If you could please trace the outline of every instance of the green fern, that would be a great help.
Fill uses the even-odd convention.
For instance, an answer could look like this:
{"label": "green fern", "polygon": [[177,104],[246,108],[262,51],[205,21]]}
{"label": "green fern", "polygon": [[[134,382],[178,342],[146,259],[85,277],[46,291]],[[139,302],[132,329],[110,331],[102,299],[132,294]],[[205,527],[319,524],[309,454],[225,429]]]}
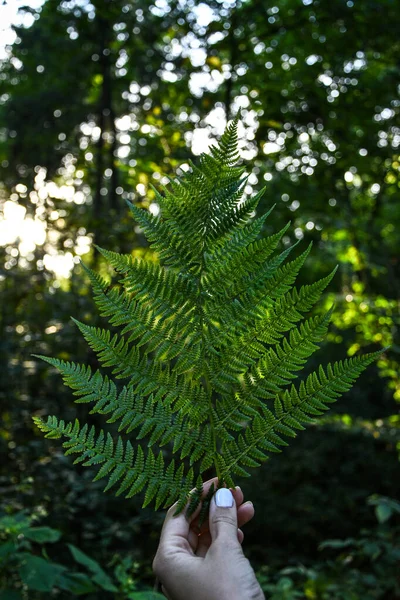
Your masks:
{"label": "green fern", "polygon": [[[158,218],[130,204],[131,211],[158,256],[158,264],[98,248],[120,277],[121,287],[109,288],[108,283],[86,266],[100,314],[121,331],[117,334],[73,320],[109,375],[82,365],[39,356],[60,371],[66,384],[72,389],[78,403],[91,404],[91,412],[106,415],[106,423],[117,423],[126,440],[76,422],[67,424],[51,415],[46,422],[35,416],[35,424],[50,438],[65,437],[66,454],[79,454],[74,463],[101,466],[94,480],[107,478],[106,491],[112,487],[128,498],[144,490],[144,507],[154,501],[156,509],[178,501],[177,513],[183,509],[194,486],[188,509],[189,515],[198,507],[203,489],[203,474],[214,468],[219,484],[233,486],[235,476],[249,476],[249,468],[257,467],[289,443],[285,440],[293,438],[343,394],[380,352],[349,359],[319,369],[295,386],[293,381],[326,334],[332,312],[305,319],[336,272],[299,290],[292,286],[309,253],[310,246],[299,257],[286,262],[295,245],[276,254],[279,243],[289,224],[276,234],[259,239],[269,213],[256,219],[252,218],[263,192],[242,200],[246,180],[243,167],[238,166],[237,120],[227,128],[218,146],[214,146],[182,179],[175,178],[163,195],[155,191],[162,213]],[[203,502],[202,520],[211,496]],[[170,445],[168,454],[161,448]],[[133,446],[129,438],[139,440]]]}

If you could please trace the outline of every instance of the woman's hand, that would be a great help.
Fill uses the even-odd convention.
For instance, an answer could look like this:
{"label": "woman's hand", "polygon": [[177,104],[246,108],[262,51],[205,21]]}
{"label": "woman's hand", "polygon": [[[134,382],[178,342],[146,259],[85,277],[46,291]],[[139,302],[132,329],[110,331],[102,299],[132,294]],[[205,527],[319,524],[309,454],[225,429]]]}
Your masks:
{"label": "woman's hand", "polygon": [[[254,508],[251,502],[243,503],[244,498],[241,489],[237,487],[231,491],[225,488],[218,490],[211,500],[209,518],[198,533],[198,518],[201,504],[191,518],[187,519],[184,511],[175,517],[176,504],[169,509],[163,526],[159,546],[153,562],[153,568],[162,585],[163,592],[169,600],[264,600],[264,595],[256,579],[253,569],[243,553],[241,546],[244,536],[240,528],[254,516]],[[212,483],[217,484],[217,477],[204,484],[203,496],[206,495]]]}

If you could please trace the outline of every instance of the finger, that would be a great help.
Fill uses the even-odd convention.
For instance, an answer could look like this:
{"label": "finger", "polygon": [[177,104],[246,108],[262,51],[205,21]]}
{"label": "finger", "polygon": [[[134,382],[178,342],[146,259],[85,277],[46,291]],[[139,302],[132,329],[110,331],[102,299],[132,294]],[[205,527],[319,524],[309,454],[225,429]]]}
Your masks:
{"label": "finger", "polygon": [[[188,540],[193,553],[197,554],[198,541],[199,531],[198,529],[199,515],[202,505],[201,501],[197,508],[188,520],[190,524],[190,527],[188,536]],[[204,499],[209,492],[212,485],[216,488],[218,483],[218,479],[219,478],[215,477],[203,483],[203,490],[202,494],[201,499]]]}
{"label": "finger", "polygon": [[[254,509],[253,505],[251,501],[247,501],[246,503],[242,504],[244,499],[243,492],[237,485],[235,489],[230,488],[232,492],[236,502],[238,519],[238,526],[241,527],[250,521],[254,516]],[[198,525],[199,519],[197,516],[192,523],[193,529],[198,533],[202,534],[207,531],[209,531],[209,523],[208,519],[204,522],[198,531]]]}
{"label": "finger", "polygon": [[[161,533],[161,538],[160,543],[162,543],[165,538],[172,535],[181,537],[187,539],[189,534],[190,524],[196,517],[200,511],[201,503],[193,514],[188,520],[185,515],[187,506],[179,515],[174,515],[178,504],[177,501],[167,512]],[[218,478],[216,477],[209,480],[203,484],[203,497],[207,494],[212,484],[217,485]]]}
{"label": "finger", "polygon": [[[236,506],[239,507],[243,502],[244,498],[243,493],[240,487],[236,486],[235,488],[230,488],[235,500]],[[198,529],[199,519],[198,515],[193,519],[192,524],[193,528],[201,534],[209,530],[209,524],[208,519],[202,524],[200,529]]]}
{"label": "finger", "polygon": [[247,501],[247,502],[243,504],[239,507],[237,511],[238,525],[239,528],[242,527],[251,520],[254,516],[255,512],[254,507],[251,501]]}
{"label": "finger", "polygon": [[[198,529],[200,508],[198,508],[194,513],[191,520],[192,527],[198,532],[196,533],[201,533],[209,530],[208,519],[205,520],[200,529]],[[203,484],[203,490],[202,499],[205,498],[209,491],[213,482],[214,484],[214,490],[216,491],[218,483],[218,478],[216,477],[209,480]]]}
{"label": "finger", "polygon": [[[205,557],[210,547],[212,540],[210,531],[205,533],[201,534],[198,538],[197,548],[195,552],[196,556],[203,558]],[[242,530],[238,528],[237,533],[237,539],[241,545],[244,539],[244,534]]]}
{"label": "finger", "polygon": [[212,543],[222,543],[231,545],[238,545],[237,531],[238,527],[237,510],[234,497],[231,491],[226,488],[220,488],[213,497],[210,506],[210,513],[209,518]]}
{"label": "finger", "polygon": [[[200,535],[195,527],[190,529],[189,536],[189,542],[192,549],[196,556],[205,556],[211,543],[211,536],[209,533],[209,527],[207,521],[207,527],[202,529]],[[251,501],[247,501],[237,509],[238,527],[241,528],[252,519],[255,513],[253,505]],[[238,539],[241,544],[244,538],[243,532],[238,528]]]}
{"label": "finger", "polygon": [[[201,530],[200,535],[196,528],[190,528],[188,540],[193,551],[196,555],[204,557],[211,543],[211,536],[209,532],[209,527],[207,521],[207,527]],[[252,519],[254,515],[254,508],[252,502],[248,501],[237,509],[238,527],[242,527]],[[238,528],[238,539],[240,543],[242,543],[244,536],[243,532]]]}
{"label": "finger", "polygon": [[190,546],[188,542],[188,537],[190,525],[185,517],[184,513],[174,516],[178,503],[175,503],[167,512],[161,533],[159,548],[161,551],[165,544],[176,546],[189,550]]}
{"label": "finger", "polygon": [[244,500],[244,496],[243,492],[239,486],[234,487],[236,488],[230,488],[231,491],[234,497],[237,508],[238,507],[242,504]]}
{"label": "finger", "polygon": [[[187,505],[183,511],[176,516],[175,513],[178,503],[175,503],[167,512],[161,533],[159,551],[162,552],[167,543],[169,548],[173,547],[177,550],[183,550],[193,556],[197,548],[197,534],[195,537],[192,532],[191,523],[198,515],[201,509],[201,502],[191,517],[187,518],[186,515]],[[217,476],[203,483],[203,497],[207,495],[212,484],[216,487],[218,480]]]}

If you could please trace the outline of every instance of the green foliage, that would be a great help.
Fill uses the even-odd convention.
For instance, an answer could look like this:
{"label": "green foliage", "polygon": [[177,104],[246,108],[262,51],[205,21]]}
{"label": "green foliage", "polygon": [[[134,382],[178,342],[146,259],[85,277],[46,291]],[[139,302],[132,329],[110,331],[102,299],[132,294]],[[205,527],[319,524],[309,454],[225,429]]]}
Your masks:
{"label": "green foliage", "polygon": [[264,591],[270,594],[270,598],[277,600],[291,600],[295,598],[306,598],[314,600],[375,600],[387,598],[400,598],[400,585],[397,566],[400,558],[400,527],[393,516],[400,514],[400,503],[390,498],[374,495],[367,500],[369,505],[392,507],[391,515],[382,520],[380,513],[376,513],[378,524],[371,530],[363,530],[354,538],[327,540],[319,545],[319,550],[330,554],[329,558],[321,559],[310,567],[302,565],[285,568],[272,575],[268,567],[260,569],[258,577]]}
{"label": "green foliage", "polygon": [[[102,568],[99,563],[70,543],[68,547],[75,563],[84,567],[85,571],[81,572],[52,560],[48,555],[44,544],[59,542],[62,533],[50,527],[38,527],[34,525],[35,517],[22,511],[18,513],[0,516],[0,598],[4,600],[44,598],[56,590],[68,593],[68,597],[85,596],[106,592],[117,594],[115,597],[127,600],[155,600],[164,596],[147,591],[140,591],[130,572],[133,563],[128,555],[117,564],[114,570],[114,576],[110,577]],[[41,556],[36,552],[41,549]]]}
{"label": "green foliage", "polygon": [[280,577],[276,583],[269,583],[267,578],[261,574],[259,578],[263,591],[268,593],[270,600],[293,600],[304,597],[302,592],[295,589],[295,585],[292,579],[288,577],[284,576]]}
{"label": "green foliage", "polygon": [[78,595],[91,592],[98,589],[85,574],[70,572],[67,567],[51,560],[43,547],[41,557],[35,553],[35,548],[44,544],[57,542],[61,536],[61,532],[49,527],[36,527],[32,525],[33,517],[20,512],[15,514],[2,516],[0,520],[0,576],[1,588],[6,597],[13,587],[19,598],[24,598],[27,590],[31,593],[40,592],[50,592],[56,587]]}
{"label": "green foliage", "polygon": [[[130,209],[157,255],[160,262],[150,262],[99,249],[113,268],[122,276],[119,289],[109,289],[107,282],[87,268],[101,315],[108,317],[111,325],[123,327],[119,333],[74,321],[99,360],[124,386],[119,388],[112,378],[86,366],[41,356],[62,373],[64,380],[81,402],[94,404],[91,412],[109,416],[107,423],[119,422],[119,431],[136,432],[136,440],[148,439],[147,446],[136,445],[84,424],[34,417],[35,424],[50,438],[65,437],[66,454],[78,453],[76,461],[84,466],[101,465],[95,480],[108,477],[107,490],[118,484],[117,493],[129,498],[145,489],[143,507],[154,500],[156,508],[179,500],[177,511],[183,510],[196,476],[198,486],[191,500],[191,511],[199,502],[203,473],[214,467],[220,484],[234,485],[233,476],[249,476],[248,468],[257,467],[288,444],[284,437],[292,438],[350,388],[362,371],[381,353],[376,352],[319,367],[296,387],[292,382],[325,336],[332,310],[315,317],[304,318],[334,274],[298,290],[292,288],[309,253],[310,246],[294,260],[286,262],[295,245],[274,254],[287,226],[276,234],[257,240],[268,214],[252,220],[263,191],[241,200],[247,179],[238,163],[237,119],[227,129],[218,146],[214,146],[186,176],[172,180],[164,196],[157,194],[162,216],[155,217],[131,204]],[[161,448],[173,440],[173,458],[166,462]]]}
{"label": "green foliage", "polygon": [[400,502],[393,499],[382,496],[376,494],[372,496],[368,499],[368,504],[374,506],[375,506],[375,515],[379,523],[383,524],[384,523],[391,519],[392,516],[396,514],[400,514]]}
{"label": "green foliage", "polygon": [[[43,506],[49,510],[48,524],[64,530],[68,540],[105,565],[113,555],[131,553],[141,565],[140,576],[150,585],[152,557],[156,548],[163,515],[140,509],[139,495],[129,500],[102,493],[103,479],[91,484],[96,467],[82,468],[63,456],[56,441],[41,439],[29,415],[61,414],[67,422],[77,417],[101,428],[101,415],[85,415],[88,405],[69,403],[69,392],[56,372],[31,358],[31,352],[98,367],[69,316],[96,327],[103,326],[88,292],[85,271],[77,264],[70,280],[57,281],[46,258],[76,252],[84,230],[102,246],[152,259],[152,255],[139,228],[134,228],[123,201],[126,197],[142,208],[157,201],[149,182],[157,183],[187,160],[188,145],[196,154],[201,133],[215,139],[226,115],[235,113],[237,104],[244,106],[241,136],[242,150],[248,152],[255,167],[249,183],[257,191],[266,180],[267,190],[257,209],[262,215],[271,199],[276,203],[272,220],[266,220],[263,235],[281,230],[291,218],[292,225],[282,239],[285,248],[303,234],[317,245],[295,282],[299,288],[327,275],[338,262],[341,266],[319,308],[325,310],[335,303],[331,324],[321,351],[325,363],[392,345],[357,382],[345,402],[337,402],[305,436],[298,436],[283,454],[277,454],[245,482],[238,480],[256,506],[257,520],[246,526],[245,552],[254,565],[274,562],[274,569],[293,562],[314,565],[317,545],[327,538],[356,538],[359,528],[371,528],[373,515],[358,499],[376,491],[391,498],[398,494],[399,417],[395,399],[400,400],[399,333],[400,262],[398,248],[399,223],[398,68],[400,12],[393,0],[304,3],[288,0],[277,8],[259,0],[232,3],[228,9],[220,2],[205,0],[215,15],[209,25],[200,25],[195,15],[197,4],[170,2],[163,12],[144,0],[87,4],[57,0],[24,9],[36,18],[31,26],[17,28],[18,42],[8,45],[0,64],[0,221],[10,199],[46,226],[47,238],[33,253],[22,248],[28,221],[0,251],[0,487],[4,505],[15,510]],[[105,279],[111,274],[99,253],[89,252],[83,260]],[[72,187],[85,195],[77,204],[57,193],[53,185]],[[193,61],[187,42],[200,45],[205,65]],[[316,368],[317,352],[306,366],[305,376]],[[89,133],[94,124],[102,131],[98,137]],[[213,86],[195,86],[200,77]],[[191,138],[193,122],[200,130]],[[120,213],[114,216],[113,197]],[[162,447],[167,459],[170,445]],[[2,232],[11,233],[7,221]],[[349,170],[354,181],[344,178]]]}

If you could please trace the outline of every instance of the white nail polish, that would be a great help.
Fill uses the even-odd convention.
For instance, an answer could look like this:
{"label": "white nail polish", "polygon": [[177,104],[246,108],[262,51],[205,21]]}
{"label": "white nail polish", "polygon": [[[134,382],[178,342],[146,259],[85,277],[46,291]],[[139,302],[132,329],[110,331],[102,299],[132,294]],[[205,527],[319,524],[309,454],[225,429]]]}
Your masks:
{"label": "white nail polish", "polygon": [[215,495],[215,501],[217,506],[220,507],[224,507],[231,508],[233,505],[233,496],[230,490],[226,488],[222,488],[218,490],[217,491]]}

